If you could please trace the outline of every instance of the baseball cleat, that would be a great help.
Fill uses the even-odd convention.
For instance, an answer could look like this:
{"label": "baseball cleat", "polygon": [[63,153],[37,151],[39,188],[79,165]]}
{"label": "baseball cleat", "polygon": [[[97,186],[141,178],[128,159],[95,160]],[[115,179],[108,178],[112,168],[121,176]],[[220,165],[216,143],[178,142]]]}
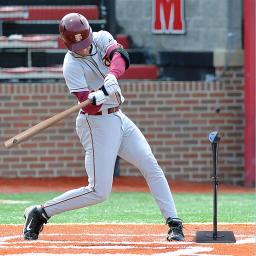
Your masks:
{"label": "baseball cleat", "polygon": [[168,218],[166,222],[170,228],[167,235],[167,240],[170,241],[184,241],[185,237],[184,237],[182,221],[178,218]]}
{"label": "baseball cleat", "polygon": [[43,230],[43,224],[46,224],[49,218],[44,210],[41,206],[33,206],[26,208],[24,214],[25,222],[23,231],[24,239],[29,240],[37,240],[38,238],[39,233]]}

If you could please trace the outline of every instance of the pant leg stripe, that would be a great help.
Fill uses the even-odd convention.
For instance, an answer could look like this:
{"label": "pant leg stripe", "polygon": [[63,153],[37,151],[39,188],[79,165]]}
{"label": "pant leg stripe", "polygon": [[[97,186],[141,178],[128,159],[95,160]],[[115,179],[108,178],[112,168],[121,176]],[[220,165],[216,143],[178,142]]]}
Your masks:
{"label": "pant leg stripe", "polygon": [[87,123],[90,130],[91,141],[92,145],[93,157],[93,164],[94,176],[93,191],[95,191],[96,171],[95,157],[94,142],[92,134],[92,129],[90,124],[88,118],[86,118]]}
{"label": "pant leg stripe", "polygon": [[94,143],[92,133],[92,129],[88,120],[89,119],[86,119],[88,126],[90,130],[90,135],[92,144],[93,158],[93,162],[94,182],[92,187],[92,191],[87,192],[76,196],[74,197],[68,198],[59,202],[57,202],[53,204],[47,206],[43,206],[43,208],[46,208],[57,205],[58,204],[71,200],[85,195],[90,193],[95,192],[95,185],[96,175],[95,160],[95,156]]}
{"label": "pant leg stripe", "polygon": [[75,199],[76,198],[83,196],[90,193],[95,192],[93,191],[89,191],[87,192],[82,194],[69,198],[66,199],[55,203],[50,205],[44,206],[42,207],[45,208],[46,208],[57,205],[64,202]]}

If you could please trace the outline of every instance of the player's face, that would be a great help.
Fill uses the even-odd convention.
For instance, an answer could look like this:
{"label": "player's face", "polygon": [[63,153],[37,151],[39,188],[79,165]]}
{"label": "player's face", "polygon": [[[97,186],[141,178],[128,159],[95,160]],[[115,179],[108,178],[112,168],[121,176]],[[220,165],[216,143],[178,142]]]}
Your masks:
{"label": "player's face", "polygon": [[89,55],[91,46],[87,47],[87,48],[76,51],[74,52],[77,54],[83,57],[85,57]]}

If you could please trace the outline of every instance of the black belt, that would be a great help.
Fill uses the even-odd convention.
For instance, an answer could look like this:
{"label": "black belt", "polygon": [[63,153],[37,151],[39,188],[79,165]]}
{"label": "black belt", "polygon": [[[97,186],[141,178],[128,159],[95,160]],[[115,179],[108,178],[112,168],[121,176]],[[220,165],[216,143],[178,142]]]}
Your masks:
{"label": "black belt", "polygon": [[[115,107],[107,109],[107,113],[109,114],[114,113],[118,111],[119,111],[119,106],[118,106],[116,107]],[[102,111],[100,111],[94,114],[85,113],[84,111],[80,111],[80,114],[97,115],[103,115]]]}

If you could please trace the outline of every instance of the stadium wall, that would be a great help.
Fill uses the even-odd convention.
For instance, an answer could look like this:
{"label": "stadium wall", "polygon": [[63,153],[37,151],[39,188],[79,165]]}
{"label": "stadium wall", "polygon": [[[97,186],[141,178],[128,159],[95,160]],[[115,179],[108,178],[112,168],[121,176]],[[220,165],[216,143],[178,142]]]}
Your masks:
{"label": "stadium wall", "polygon": [[[157,159],[167,175],[174,179],[181,179],[195,181],[209,181],[211,174],[211,149],[208,139],[208,133],[213,130],[218,130],[222,137],[220,145],[219,170],[222,183],[242,184],[244,180],[244,141],[243,76],[243,71],[240,67],[227,70],[219,82],[203,82],[139,81],[125,81],[121,82],[126,101],[122,108],[142,130],[148,140]],[[68,176],[85,176],[83,151],[75,132],[74,122],[75,114],[31,139],[11,149],[5,149],[2,144],[0,151],[0,177],[45,177]],[[35,124],[77,103],[75,98],[69,94],[64,83],[14,83],[6,84],[0,83],[0,123],[1,129],[0,133],[2,142]],[[134,167],[120,160],[120,175],[141,175]],[[221,69],[217,71],[222,73]]]}
{"label": "stadium wall", "polygon": [[[150,48],[154,53],[160,50],[177,51],[198,51],[202,52],[207,51],[212,51],[216,49],[242,49],[242,20],[243,0],[223,0],[219,1],[205,0],[184,0],[185,34],[152,34],[152,19],[153,0],[140,0],[138,5],[138,0],[116,0],[116,17],[120,32],[130,35],[135,45],[141,47]],[[165,1],[170,4],[171,1]]]}

